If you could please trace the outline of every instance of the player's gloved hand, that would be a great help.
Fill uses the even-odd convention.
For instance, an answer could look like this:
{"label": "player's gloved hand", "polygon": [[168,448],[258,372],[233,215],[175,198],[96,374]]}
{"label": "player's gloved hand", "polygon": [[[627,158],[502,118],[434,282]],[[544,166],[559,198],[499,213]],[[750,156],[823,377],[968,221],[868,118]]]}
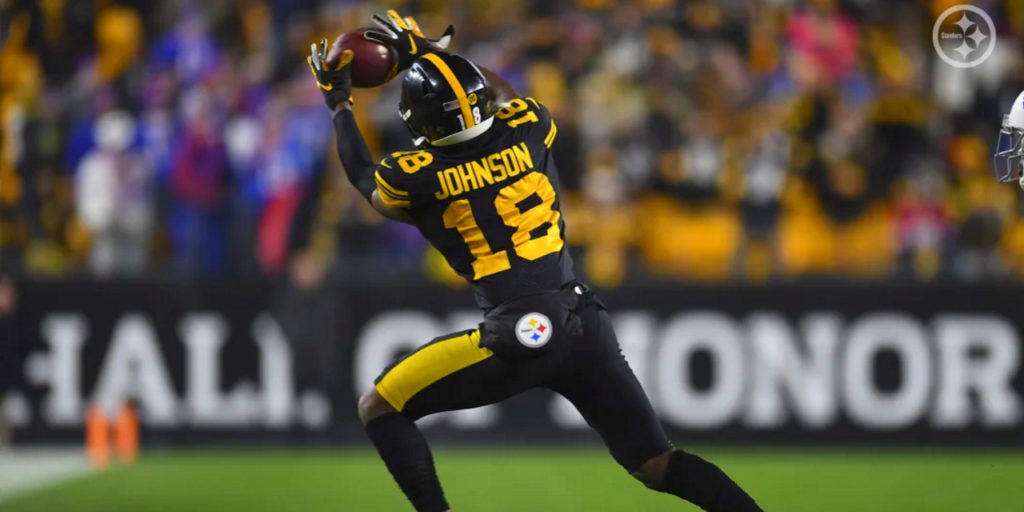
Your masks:
{"label": "player's gloved hand", "polygon": [[319,44],[311,44],[311,53],[307,60],[318,87],[324,96],[328,107],[333,111],[343,102],[352,102],[351,96],[352,84],[349,65],[353,58],[353,53],[350,49],[343,51],[336,63],[328,64],[328,48],[326,38],[322,38]]}
{"label": "player's gloved hand", "polygon": [[424,54],[446,50],[450,44],[455,29],[451,24],[438,40],[429,40],[424,36],[415,20],[411,16],[403,18],[394,10],[387,10],[387,18],[376,13],[372,17],[373,21],[379,26],[380,30],[372,30],[365,32],[364,38],[395,49],[398,59],[396,72],[406,71],[416,59]]}

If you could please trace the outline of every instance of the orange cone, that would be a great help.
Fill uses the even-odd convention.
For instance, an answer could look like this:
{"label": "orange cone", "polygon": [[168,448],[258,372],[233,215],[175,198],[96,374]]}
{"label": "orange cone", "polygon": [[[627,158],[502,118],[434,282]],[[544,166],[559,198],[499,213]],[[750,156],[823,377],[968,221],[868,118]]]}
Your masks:
{"label": "orange cone", "polygon": [[90,460],[95,468],[101,470],[105,469],[109,465],[110,459],[110,426],[102,410],[98,405],[94,405],[90,409],[86,419],[86,449]]}
{"label": "orange cone", "polygon": [[134,407],[129,404],[125,404],[121,409],[116,419],[115,432],[114,431],[117,453],[120,461],[125,464],[130,464],[134,463],[138,455],[139,447],[139,424],[137,415]]}

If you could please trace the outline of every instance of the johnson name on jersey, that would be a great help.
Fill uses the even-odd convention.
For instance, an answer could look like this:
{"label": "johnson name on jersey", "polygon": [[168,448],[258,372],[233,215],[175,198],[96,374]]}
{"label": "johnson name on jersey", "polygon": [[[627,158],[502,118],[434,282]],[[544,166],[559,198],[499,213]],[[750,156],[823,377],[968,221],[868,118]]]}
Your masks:
{"label": "johnson name on jersey", "polygon": [[395,153],[381,161],[375,172],[378,194],[386,205],[407,210],[424,236],[442,253],[453,269],[472,283],[481,306],[488,307],[531,293],[557,288],[573,280],[572,263],[564,243],[564,222],[559,211],[557,174],[550,151],[558,130],[546,108],[533,98],[516,98],[498,110],[495,117],[480,123],[489,127],[479,135],[464,142],[417,151]]}

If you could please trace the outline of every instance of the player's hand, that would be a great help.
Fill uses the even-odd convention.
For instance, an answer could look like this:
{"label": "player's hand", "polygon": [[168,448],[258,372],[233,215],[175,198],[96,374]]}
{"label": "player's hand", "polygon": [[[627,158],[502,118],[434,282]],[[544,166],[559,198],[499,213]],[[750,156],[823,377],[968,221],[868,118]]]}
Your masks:
{"label": "player's hand", "polygon": [[363,35],[367,39],[392,48],[396,51],[398,57],[397,72],[407,70],[418,57],[425,54],[445,50],[449,47],[455,29],[451,24],[438,40],[429,40],[424,36],[415,20],[411,16],[403,18],[394,10],[388,10],[386,17],[374,13],[372,19],[381,29],[368,31]]}
{"label": "player's hand", "polygon": [[353,58],[353,52],[349,50],[344,50],[334,65],[328,67],[328,47],[326,38],[322,38],[319,44],[310,44],[311,53],[307,60],[317,84],[318,88],[324,96],[328,106],[333,112],[343,102],[351,103],[352,82],[349,65]]}

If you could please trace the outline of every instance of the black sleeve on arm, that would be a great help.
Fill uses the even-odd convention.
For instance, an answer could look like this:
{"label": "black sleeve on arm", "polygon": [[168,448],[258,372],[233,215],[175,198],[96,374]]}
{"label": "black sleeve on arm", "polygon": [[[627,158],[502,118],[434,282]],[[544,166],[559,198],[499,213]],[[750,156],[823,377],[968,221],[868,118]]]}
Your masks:
{"label": "black sleeve on arm", "polygon": [[367,200],[372,202],[372,194],[376,187],[374,178],[375,162],[360,132],[355,120],[353,112],[348,108],[342,108],[333,115],[333,122],[335,129],[337,151],[348,179],[353,185]]}
{"label": "black sleeve on arm", "polygon": [[490,86],[495,101],[499,104],[504,104],[516,98],[520,97],[519,93],[504,79],[496,73],[482,66],[478,67]]}

